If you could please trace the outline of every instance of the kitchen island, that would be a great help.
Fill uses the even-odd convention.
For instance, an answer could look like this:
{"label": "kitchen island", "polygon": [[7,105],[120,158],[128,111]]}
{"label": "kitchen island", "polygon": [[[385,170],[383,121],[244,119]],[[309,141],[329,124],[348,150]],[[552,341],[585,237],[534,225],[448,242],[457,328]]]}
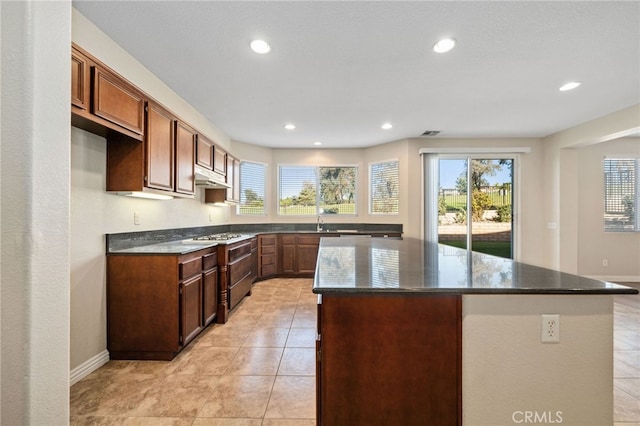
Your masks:
{"label": "kitchen island", "polygon": [[[415,239],[326,238],[321,241],[313,289],[319,296],[317,354],[317,420],[322,425],[359,424],[421,424],[491,426],[531,423],[575,425],[611,425],[613,416],[613,294],[637,294],[635,289]],[[543,343],[543,315],[558,315],[553,334],[560,337],[558,342]]]}

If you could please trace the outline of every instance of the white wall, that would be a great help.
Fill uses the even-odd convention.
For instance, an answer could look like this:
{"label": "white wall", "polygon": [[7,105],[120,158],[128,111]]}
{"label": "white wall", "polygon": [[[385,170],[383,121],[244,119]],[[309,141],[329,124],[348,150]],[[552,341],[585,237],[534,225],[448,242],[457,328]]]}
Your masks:
{"label": "white wall", "polygon": [[543,159],[541,173],[543,189],[544,222],[548,226],[543,230],[545,246],[541,248],[545,258],[544,266],[570,273],[578,273],[578,232],[575,208],[579,191],[577,150],[571,149],[621,138],[640,131],[640,103],[625,109],[543,138]]}
{"label": "white wall", "polygon": [[[577,254],[578,274],[593,276],[614,281],[640,281],[640,232],[604,232],[603,216],[604,212],[604,183],[603,160],[606,156],[613,158],[640,158],[640,138],[623,138],[576,149],[579,170],[578,175],[579,190],[577,194],[578,201],[576,206],[578,238],[577,244],[578,248]],[[602,263],[603,258],[608,260],[608,266],[604,267]]]}
{"label": "white wall", "polygon": [[[537,422],[547,424],[555,423],[570,426],[591,426],[611,425],[613,414],[613,385],[612,381],[613,361],[613,297],[606,295],[563,296],[535,295],[464,295],[463,300],[463,353],[462,378],[463,424],[471,426],[498,426],[525,423],[518,411],[529,411],[549,416],[555,421]],[[541,343],[541,314],[560,314],[560,343]],[[556,416],[560,411],[561,421]]]}
{"label": "white wall", "polygon": [[69,157],[70,76],[69,59],[71,3],[67,1],[51,2],[0,2],[1,54],[1,165],[0,169],[1,233],[0,259],[2,272],[1,293],[1,363],[0,374],[1,412],[0,423],[8,425],[59,425],[68,423],[69,409]]}
{"label": "white wall", "polygon": [[[325,223],[406,223],[409,195],[401,189],[407,187],[407,175],[408,165],[406,155],[406,142],[401,141],[362,149],[272,149],[234,142],[233,147],[234,153],[243,160],[268,163],[265,197],[267,214],[261,217],[249,216],[237,216],[232,208],[232,221],[236,223],[254,223],[258,222],[281,223],[299,222],[316,223],[316,216],[281,216],[277,215],[278,179],[278,165],[299,165],[322,166],[345,165],[358,167],[356,203],[357,214],[353,216],[324,217]],[[370,162],[399,160],[400,174],[400,214],[394,215],[370,215],[368,210],[369,182],[368,169]]]}

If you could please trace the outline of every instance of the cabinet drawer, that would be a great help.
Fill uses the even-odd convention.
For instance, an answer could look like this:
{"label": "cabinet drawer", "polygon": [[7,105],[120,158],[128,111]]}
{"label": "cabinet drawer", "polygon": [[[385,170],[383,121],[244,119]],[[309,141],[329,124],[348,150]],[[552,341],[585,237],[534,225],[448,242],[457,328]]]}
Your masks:
{"label": "cabinet drawer", "polygon": [[261,236],[261,244],[263,248],[266,246],[271,246],[276,244],[276,236],[274,235],[270,235],[268,236]]}
{"label": "cabinet drawer", "polygon": [[202,258],[199,257],[179,264],[179,271],[180,277],[179,275],[180,280],[193,276],[201,272],[202,268]]}
{"label": "cabinet drawer", "polygon": [[312,235],[314,236],[310,236],[304,235],[306,236],[298,236],[297,239],[297,244],[301,244],[310,245],[319,244],[320,237],[318,236]]}
{"label": "cabinet drawer", "polygon": [[204,270],[208,270],[216,266],[217,264],[217,252],[212,252],[214,253],[207,254],[202,257],[203,269]]}
{"label": "cabinet drawer", "polygon": [[295,244],[296,240],[296,236],[294,235],[283,235],[281,238],[282,243],[285,244]]}
{"label": "cabinet drawer", "polygon": [[274,254],[275,252],[275,246],[261,246],[261,253],[264,255],[270,254]]}
{"label": "cabinet drawer", "polygon": [[275,263],[270,265],[262,265],[260,269],[260,275],[261,277],[273,275],[276,273],[276,267]]}
{"label": "cabinet drawer", "polygon": [[251,241],[251,247],[252,251],[256,249],[257,249],[258,243],[258,242],[257,238],[252,238]]}
{"label": "cabinet drawer", "polygon": [[247,256],[246,258],[242,259],[235,263],[228,265],[229,277],[229,283],[230,287],[231,287],[250,274],[252,270],[251,257]]}
{"label": "cabinet drawer", "polygon": [[239,259],[244,256],[251,253],[251,243],[249,242],[244,243],[244,244],[230,248],[229,249],[229,253],[228,257],[230,262],[234,262],[235,260]]}
{"label": "cabinet drawer", "polygon": [[260,262],[262,266],[268,265],[275,264],[275,255],[273,254],[269,255],[262,255],[260,259]]}

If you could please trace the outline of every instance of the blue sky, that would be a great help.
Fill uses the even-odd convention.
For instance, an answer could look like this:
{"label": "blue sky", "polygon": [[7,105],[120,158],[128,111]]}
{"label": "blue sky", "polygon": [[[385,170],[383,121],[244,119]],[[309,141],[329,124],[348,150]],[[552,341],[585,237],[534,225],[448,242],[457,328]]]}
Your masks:
{"label": "blue sky", "polygon": [[[456,184],[456,181],[465,168],[466,159],[449,159],[445,160],[440,160],[440,182],[439,186],[444,189],[455,188]],[[484,176],[491,185],[506,183],[511,181],[509,169],[505,164],[501,170],[496,172],[495,176]]]}

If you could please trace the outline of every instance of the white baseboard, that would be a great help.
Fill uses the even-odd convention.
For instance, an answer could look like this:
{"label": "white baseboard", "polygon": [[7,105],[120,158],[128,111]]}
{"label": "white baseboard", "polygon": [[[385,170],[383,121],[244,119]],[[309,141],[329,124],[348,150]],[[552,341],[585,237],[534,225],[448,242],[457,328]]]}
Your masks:
{"label": "white baseboard", "polygon": [[70,387],[76,383],[82,379],[108,362],[110,358],[108,350],[104,350],[104,351],[96,355],[75,368],[70,372]]}
{"label": "white baseboard", "polygon": [[640,276],[632,276],[634,275],[626,276],[598,276],[586,275],[586,277],[598,280],[612,282],[636,282],[640,283]]}

